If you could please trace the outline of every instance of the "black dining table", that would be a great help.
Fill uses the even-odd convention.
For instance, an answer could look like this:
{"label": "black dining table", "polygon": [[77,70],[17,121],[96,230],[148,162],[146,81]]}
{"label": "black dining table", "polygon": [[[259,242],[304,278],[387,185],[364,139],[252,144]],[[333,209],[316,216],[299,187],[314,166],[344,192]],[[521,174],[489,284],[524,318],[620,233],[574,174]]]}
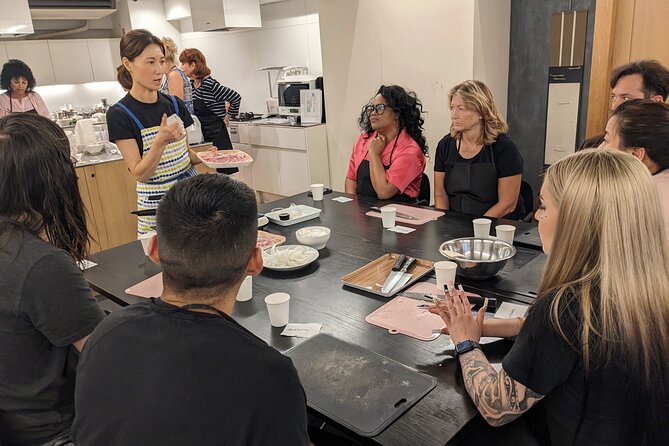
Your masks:
{"label": "black dining table", "polygon": [[[387,202],[333,192],[324,196],[323,201],[315,201],[304,193],[259,206],[259,213],[300,204],[322,209],[318,218],[289,226],[281,226],[271,223],[262,230],[286,237],[286,244],[298,244],[294,233],[300,228],[314,225],[325,226],[331,230],[331,237],[315,262],[302,269],[290,272],[265,270],[253,279],[253,299],[236,303],[232,318],[282,353],[302,342],[304,338],[280,336],[282,329],[270,325],[264,297],[273,292],[287,292],[290,296],[290,321],[294,323],[322,323],[322,332],[389,358],[437,379],[437,386],[376,437],[369,439],[357,438],[363,444],[396,445],[418,444],[427,446],[447,444],[478,413],[465,389],[457,362],[449,348],[448,338],[441,336],[433,341],[422,341],[402,334],[392,335],[387,330],[367,323],[364,318],[386,303],[390,299],[342,285],[342,277],[387,253],[402,253],[413,257],[434,261],[445,260],[438,248],[444,241],[473,235],[472,220],[475,216],[448,211],[442,217],[419,226],[397,223],[417,230],[407,234],[395,233],[383,228],[381,219],[366,215],[372,206],[384,206]],[[141,243],[137,241],[91,255],[90,260],[98,264],[84,273],[92,289],[122,306],[140,302],[143,298],[127,294],[126,289],[160,272],[160,268],[143,254]],[[456,279],[466,290],[503,301],[528,304],[534,301],[532,297],[507,291],[497,287],[500,282],[542,254],[539,246],[529,243],[516,245],[516,253],[495,278],[485,280]],[[499,365],[511,345],[511,341],[504,340],[484,345],[483,350],[494,365]],[[498,223],[516,225],[516,234],[532,231],[534,224],[499,219]],[[353,200],[343,203],[332,200],[336,197],[347,197]],[[435,278],[433,272],[423,280]]]}

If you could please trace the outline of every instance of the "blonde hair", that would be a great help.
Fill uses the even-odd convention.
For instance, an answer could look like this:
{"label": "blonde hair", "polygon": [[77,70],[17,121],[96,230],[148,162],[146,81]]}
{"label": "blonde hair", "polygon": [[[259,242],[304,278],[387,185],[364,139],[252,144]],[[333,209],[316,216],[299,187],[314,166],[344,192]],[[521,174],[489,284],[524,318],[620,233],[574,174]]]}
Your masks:
{"label": "blonde hair", "polygon": [[[508,125],[497,108],[490,90],[483,82],[476,80],[467,80],[453,87],[449,92],[449,106],[455,95],[459,96],[464,101],[468,108],[478,113],[481,117],[481,127],[482,129],[480,143],[486,145],[493,144],[497,139],[499,135],[508,132]],[[454,138],[461,138],[461,132],[456,132],[451,125],[451,136]]]}
{"label": "blonde hair", "polygon": [[[589,149],[573,154],[550,167],[546,174],[544,187],[558,208],[554,245],[548,259],[539,290],[539,300],[551,293],[556,295],[550,310],[551,322],[569,343],[559,318],[565,307],[564,299],[571,294],[579,301],[582,318],[577,348],[582,351],[586,372],[591,364],[603,365],[615,358],[623,361],[632,379],[639,380],[644,389],[651,389],[658,377],[666,377],[669,358],[669,252],[657,193],[647,168],[634,157],[623,152],[604,149]],[[654,384],[661,387],[660,392],[666,392],[664,382]]]}
{"label": "blonde hair", "polygon": [[175,42],[171,38],[167,37],[163,37],[161,40],[164,46],[165,50],[165,56],[166,60],[171,61],[173,64],[175,61],[175,57],[177,54],[178,48]]}

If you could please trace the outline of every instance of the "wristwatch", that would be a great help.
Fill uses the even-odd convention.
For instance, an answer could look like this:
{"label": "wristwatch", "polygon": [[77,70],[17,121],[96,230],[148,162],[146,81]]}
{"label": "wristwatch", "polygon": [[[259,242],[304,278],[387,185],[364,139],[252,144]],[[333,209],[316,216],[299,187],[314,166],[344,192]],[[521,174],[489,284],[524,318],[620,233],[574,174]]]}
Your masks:
{"label": "wristwatch", "polygon": [[470,351],[477,348],[480,349],[480,344],[472,340],[468,339],[461,342],[455,345],[455,358],[462,354]]}

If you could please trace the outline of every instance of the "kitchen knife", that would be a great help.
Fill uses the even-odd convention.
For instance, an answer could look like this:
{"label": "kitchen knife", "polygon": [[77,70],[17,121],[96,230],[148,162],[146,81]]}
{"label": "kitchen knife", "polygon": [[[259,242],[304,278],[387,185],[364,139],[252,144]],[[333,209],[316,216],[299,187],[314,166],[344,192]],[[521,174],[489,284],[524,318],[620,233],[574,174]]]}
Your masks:
{"label": "kitchen knife", "polygon": [[[410,292],[406,291],[399,294],[402,296],[414,299],[432,302],[434,297],[441,299],[445,296],[431,293]],[[467,293],[468,301],[475,307],[480,307],[485,303],[485,298],[475,294],[471,293]],[[488,309],[492,310],[496,308],[496,298],[488,298]]]}
{"label": "kitchen knife", "polygon": [[386,293],[393,287],[389,285],[392,280],[401,268],[406,258],[405,254],[400,254],[397,258],[394,264],[391,269],[391,271],[388,275],[382,287],[382,292]]}
{"label": "kitchen knife", "polygon": [[[408,214],[399,212],[396,212],[396,217],[408,220],[419,220],[418,218]],[[376,211],[381,212],[381,209],[378,207],[372,206],[371,209]]]}
{"label": "kitchen knife", "polygon": [[391,293],[400,284],[399,288],[405,285],[411,277],[411,274],[407,273],[408,269],[414,264],[415,258],[411,257],[407,257],[402,267],[399,271],[391,273],[393,275],[392,279],[390,276],[384,285],[385,288],[381,288],[383,293]]}

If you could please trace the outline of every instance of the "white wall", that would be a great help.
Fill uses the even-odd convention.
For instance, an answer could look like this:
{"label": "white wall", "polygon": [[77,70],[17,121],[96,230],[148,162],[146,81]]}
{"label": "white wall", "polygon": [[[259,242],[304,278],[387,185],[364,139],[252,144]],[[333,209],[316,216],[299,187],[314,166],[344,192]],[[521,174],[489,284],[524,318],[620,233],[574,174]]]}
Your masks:
{"label": "white wall", "polygon": [[173,39],[178,46],[181,46],[181,35],[180,30],[167,21],[166,16],[164,0],[144,0],[138,1],[118,0],[127,2],[128,9],[130,16],[130,22],[133,29],[146,29],[158,37],[169,37]]}
{"label": "white wall", "polygon": [[179,51],[189,47],[198,49],[203,52],[212,71],[212,76],[222,84],[238,91],[242,96],[241,111],[266,112],[266,99],[270,95],[266,72],[257,72],[258,68],[266,66],[306,65],[312,74],[322,75],[320,39],[318,16],[318,0],[288,0],[281,2],[261,5],[262,29],[239,30],[224,32],[191,32],[189,21],[182,21],[182,44]]}
{"label": "white wall", "polygon": [[50,112],[55,112],[64,104],[68,105],[72,104],[74,108],[85,107],[90,107],[100,102],[101,98],[107,98],[109,106],[113,104],[123,97],[125,93],[118,82],[96,82],[94,83],[45,86],[38,86],[34,89],[44,100]]}
{"label": "white wall", "polygon": [[[455,84],[475,76],[493,87],[493,91],[502,110],[506,110],[506,85],[508,73],[508,36],[509,17],[499,12],[510,9],[510,0],[500,0],[504,5],[487,8],[476,8],[479,1],[441,0],[405,1],[401,0],[320,0],[319,9],[329,153],[333,188],[342,191],[352,146],[360,132],[356,122],[361,109],[374,94],[381,84],[398,84],[416,92],[426,112],[424,129],[432,157],[426,168],[426,173],[432,177],[436,144],[450,129],[450,114],[448,104],[448,91]],[[502,34],[487,33],[479,42],[475,37],[477,24],[496,30]],[[485,64],[479,59],[488,53],[496,55],[494,61],[505,60],[496,67]],[[507,31],[499,31],[504,25],[497,22],[506,22]]]}

